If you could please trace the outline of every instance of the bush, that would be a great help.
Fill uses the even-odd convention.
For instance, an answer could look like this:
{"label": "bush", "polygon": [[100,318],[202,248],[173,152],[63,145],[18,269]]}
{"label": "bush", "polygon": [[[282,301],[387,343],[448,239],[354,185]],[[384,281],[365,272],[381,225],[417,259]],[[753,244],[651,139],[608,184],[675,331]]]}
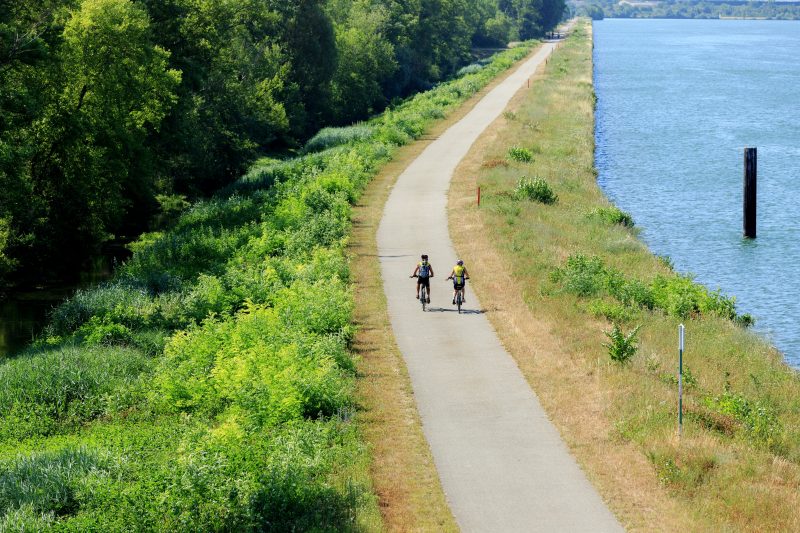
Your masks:
{"label": "bush", "polygon": [[569,256],[564,267],[556,270],[551,274],[551,279],[562,285],[563,290],[583,297],[600,295],[605,288],[607,272],[600,258],[595,256],[591,257],[579,254]]}
{"label": "bush", "polygon": [[711,292],[701,285],[694,282],[691,277],[679,275],[657,276],[649,285],[635,279],[628,279],[619,271],[606,267],[599,257],[589,257],[579,254],[569,256],[564,267],[555,269],[550,276],[552,281],[561,285],[561,289],[581,297],[611,296],[626,306],[635,306],[646,309],[660,309],[669,315],[684,319],[709,314],[731,320],[740,325],[747,326],[753,324],[753,319],[748,315],[737,315],[735,308],[735,299],[721,294],[719,290]]}
{"label": "bush", "polygon": [[598,208],[591,213],[591,216],[595,217],[607,224],[612,225],[621,225],[627,227],[634,227],[634,222],[632,216],[628,213],[619,209],[615,206],[608,207],[602,207]]}
{"label": "bush", "polygon": [[663,276],[657,276],[652,283],[652,292],[655,305],[671,315],[684,319],[692,316],[704,314],[712,314],[747,325],[753,322],[750,316],[741,318],[737,317],[734,298],[722,295],[719,290],[711,292],[701,285],[694,282],[690,276],[676,275],[667,277]]}
{"label": "bush", "polygon": [[83,338],[85,345],[104,345],[109,346],[113,344],[127,344],[131,342],[132,338],[132,333],[130,329],[122,324],[116,323],[108,317],[101,319],[96,316],[94,316],[78,330],[77,335]]}
{"label": "bush", "polygon": [[517,146],[512,146],[508,151],[508,157],[514,161],[528,163],[533,161],[533,154],[529,149]]}
{"label": "bush", "polygon": [[519,180],[514,192],[514,198],[522,200],[530,200],[546,204],[554,204],[558,198],[546,181],[538,177],[531,179],[524,177]]}
{"label": "bush", "polygon": [[603,343],[603,346],[607,348],[610,358],[617,363],[624,364],[628,362],[636,353],[638,349],[638,341],[636,336],[642,325],[637,326],[626,335],[622,331],[615,322],[611,331],[604,331],[604,333],[609,339],[610,343]]}

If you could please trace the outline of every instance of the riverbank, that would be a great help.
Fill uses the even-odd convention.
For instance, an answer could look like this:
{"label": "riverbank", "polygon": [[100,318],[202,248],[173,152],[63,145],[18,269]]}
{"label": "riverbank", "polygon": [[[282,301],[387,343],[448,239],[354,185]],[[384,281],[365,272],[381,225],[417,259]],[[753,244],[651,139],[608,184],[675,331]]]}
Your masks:
{"label": "riverbank", "polygon": [[[798,530],[797,488],[800,481],[797,397],[800,389],[797,373],[785,366],[776,351],[741,325],[731,301],[692,284],[652,254],[636,238],[636,230],[624,224],[626,218],[611,207],[597,186],[594,159],[591,27],[583,22],[526,91],[521,91],[510,108],[469,154],[456,174],[450,194],[450,228],[459,254],[469,262],[476,292],[483,301],[492,302],[487,314],[582,466],[625,526],[631,530]],[[638,352],[626,363],[613,362],[605,345],[614,322],[626,334],[640,325]],[[677,325],[683,321],[687,329],[683,434],[677,436]],[[521,199],[520,177],[543,177],[559,198],[551,205]],[[481,187],[481,208],[475,205],[477,185]]]}

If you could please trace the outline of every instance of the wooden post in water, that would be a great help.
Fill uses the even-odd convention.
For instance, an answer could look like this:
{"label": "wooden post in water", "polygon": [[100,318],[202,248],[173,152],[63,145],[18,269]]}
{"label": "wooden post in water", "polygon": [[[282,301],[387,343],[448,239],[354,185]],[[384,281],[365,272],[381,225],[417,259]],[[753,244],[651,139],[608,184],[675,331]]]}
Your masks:
{"label": "wooden post in water", "polygon": [[743,218],[743,225],[744,237],[749,238],[756,238],[757,188],[757,148],[753,147],[745,147],[744,152]]}

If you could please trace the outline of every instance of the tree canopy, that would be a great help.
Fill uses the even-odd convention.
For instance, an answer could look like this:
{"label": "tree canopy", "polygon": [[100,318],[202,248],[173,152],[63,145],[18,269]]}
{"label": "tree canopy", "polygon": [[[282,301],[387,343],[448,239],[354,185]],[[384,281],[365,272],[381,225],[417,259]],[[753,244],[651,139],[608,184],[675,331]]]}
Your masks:
{"label": "tree canopy", "polygon": [[430,87],[450,77],[471,60],[471,46],[500,47],[510,41],[537,37],[553,27],[564,13],[564,0],[27,0],[0,0],[0,285],[24,272],[29,278],[58,277],[76,270],[82,261],[110,239],[133,236],[145,229],[164,204],[182,196],[193,198],[209,194],[238,176],[259,155],[298,146],[324,126],[349,124],[384,109],[392,101]]}

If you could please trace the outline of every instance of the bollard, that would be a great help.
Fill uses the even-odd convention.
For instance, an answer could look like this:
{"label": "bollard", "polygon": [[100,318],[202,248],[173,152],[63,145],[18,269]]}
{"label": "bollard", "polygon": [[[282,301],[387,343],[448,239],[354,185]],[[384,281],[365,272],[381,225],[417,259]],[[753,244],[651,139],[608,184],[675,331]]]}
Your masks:
{"label": "bollard", "polygon": [[748,147],[744,149],[744,173],[743,196],[743,229],[744,237],[749,238],[756,238],[757,202],[757,148],[753,147]]}

